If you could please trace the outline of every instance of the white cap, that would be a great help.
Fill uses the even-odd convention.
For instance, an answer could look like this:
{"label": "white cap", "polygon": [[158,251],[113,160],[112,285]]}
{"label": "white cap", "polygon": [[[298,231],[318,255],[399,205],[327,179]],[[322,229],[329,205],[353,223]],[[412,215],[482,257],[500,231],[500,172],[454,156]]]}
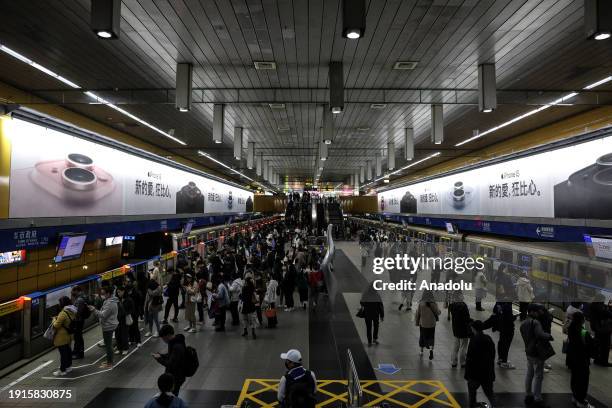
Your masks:
{"label": "white cap", "polygon": [[297,350],[296,349],[292,349],[284,353],[283,352],[280,356],[281,359],[290,361],[296,363],[300,363],[302,359],[301,353]]}

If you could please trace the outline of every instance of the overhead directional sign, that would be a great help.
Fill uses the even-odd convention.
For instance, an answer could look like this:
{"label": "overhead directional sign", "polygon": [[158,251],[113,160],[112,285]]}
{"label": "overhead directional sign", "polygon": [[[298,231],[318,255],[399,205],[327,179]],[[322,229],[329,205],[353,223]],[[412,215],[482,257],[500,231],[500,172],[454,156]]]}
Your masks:
{"label": "overhead directional sign", "polygon": [[378,367],[376,368],[375,369],[386,374],[391,375],[395,374],[401,370],[401,368],[395,366],[395,364],[378,364]]}

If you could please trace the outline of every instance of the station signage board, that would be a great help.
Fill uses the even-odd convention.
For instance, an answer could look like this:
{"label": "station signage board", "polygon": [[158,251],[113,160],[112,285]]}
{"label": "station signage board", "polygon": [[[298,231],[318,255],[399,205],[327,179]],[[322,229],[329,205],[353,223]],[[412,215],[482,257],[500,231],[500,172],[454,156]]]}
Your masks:
{"label": "station signage board", "polygon": [[[612,137],[608,136],[573,145],[481,167],[378,193],[379,212],[395,214],[468,215],[583,219],[612,219]],[[551,235],[550,231],[540,228],[540,235]]]}
{"label": "station signage board", "polygon": [[12,119],[6,123],[4,130],[11,141],[11,157],[9,207],[9,218],[92,216],[163,214],[211,214],[244,213],[253,211],[253,194],[249,191],[160,163],[62,132],[18,119]]}

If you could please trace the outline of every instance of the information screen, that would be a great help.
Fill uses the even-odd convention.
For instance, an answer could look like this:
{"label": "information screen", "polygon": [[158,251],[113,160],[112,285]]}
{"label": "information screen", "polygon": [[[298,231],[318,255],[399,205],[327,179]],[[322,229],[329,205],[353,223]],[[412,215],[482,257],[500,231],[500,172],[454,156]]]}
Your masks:
{"label": "information screen", "polygon": [[193,221],[190,221],[186,223],[183,228],[183,235],[187,235],[190,234],[191,231],[194,223]]}
{"label": "information screen", "polygon": [[455,227],[452,223],[448,222],[446,222],[446,228],[448,233],[455,233]]}
{"label": "information screen", "polygon": [[123,241],[123,236],[115,236],[117,237],[112,237],[106,238],[106,242],[105,243],[107,247],[117,245],[121,245]]}
{"label": "information screen", "polygon": [[3,266],[22,263],[25,262],[26,256],[26,250],[16,250],[18,251],[0,252],[0,267]]}
{"label": "information screen", "polygon": [[86,240],[87,234],[61,234],[59,238],[59,244],[57,249],[57,253],[54,260],[57,263],[68,260],[80,258]]}
{"label": "information screen", "polygon": [[584,235],[585,242],[590,245],[590,252],[597,257],[607,259],[612,259],[612,237],[603,237]]}

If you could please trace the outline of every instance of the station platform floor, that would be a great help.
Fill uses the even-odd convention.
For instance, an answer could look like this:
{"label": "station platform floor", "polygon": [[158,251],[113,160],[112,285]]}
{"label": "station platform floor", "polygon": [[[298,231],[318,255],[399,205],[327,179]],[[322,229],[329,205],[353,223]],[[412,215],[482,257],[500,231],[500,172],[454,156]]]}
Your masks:
{"label": "station platform floor", "polygon": [[[380,324],[379,345],[367,347],[363,320],[356,317],[362,290],[374,277],[368,264],[364,269],[360,265],[360,252],[356,242],[336,242],[337,250],[334,271],[340,289],[334,299],[322,297],[315,311],[299,309],[289,312],[279,311],[279,325],[276,329],[257,328],[257,340],[241,338],[241,329],[228,324],[226,333],[215,333],[209,320],[199,332],[186,335],[187,343],[198,350],[200,367],[195,376],[188,379],[181,389],[181,395],[191,407],[210,407],[233,406],[240,402],[244,406],[275,406],[276,383],[285,370],[278,354],[292,348],[298,348],[302,353],[305,365],[316,373],[320,388],[318,395],[320,406],[333,407],[342,405],[346,400],[346,350],[350,347],[364,391],[363,406],[444,407],[463,407],[467,405],[466,386],[461,368],[451,368],[450,359],[453,336],[444,310],[437,328],[434,361],[418,354],[418,329],[414,326],[414,311],[398,311],[400,294],[386,292],[382,295],[385,306],[385,320]],[[145,338],[141,347],[132,349],[127,356],[117,357],[114,369],[105,371],[98,368],[105,352],[95,344],[102,338],[98,327],[86,332],[86,358],[73,362],[74,370],[66,377],[56,378],[51,374],[58,366],[59,354],[55,349],[0,379],[0,407],[143,407],[146,401],[156,394],[156,379],[164,370],[150,355],[167,348],[159,338]],[[515,370],[496,369],[495,391],[498,396],[498,407],[523,407],[525,363],[523,344],[517,329],[510,352],[510,359],[516,366]],[[543,389],[546,401],[554,408],[571,407],[569,371],[564,367],[564,356],[560,353],[563,336],[558,326],[553,326],[557,354],[550,360],[553,369],[545,375]],[[612,395],[609,391],[612,375],[611,369],[591,366],[590,402],[599,408],[612,406]],[[72,389],[73,399],[69,402],[13,400],[9,399],[9,391],[19,389],[51,389]],[[466,299],[473,317],[484,319],[491,312],[475,312],[470,299]],[[174,326],[180,333],[185,323],[181,321]],[[490,311],[492,303],[484,302],[484,307]]]}

